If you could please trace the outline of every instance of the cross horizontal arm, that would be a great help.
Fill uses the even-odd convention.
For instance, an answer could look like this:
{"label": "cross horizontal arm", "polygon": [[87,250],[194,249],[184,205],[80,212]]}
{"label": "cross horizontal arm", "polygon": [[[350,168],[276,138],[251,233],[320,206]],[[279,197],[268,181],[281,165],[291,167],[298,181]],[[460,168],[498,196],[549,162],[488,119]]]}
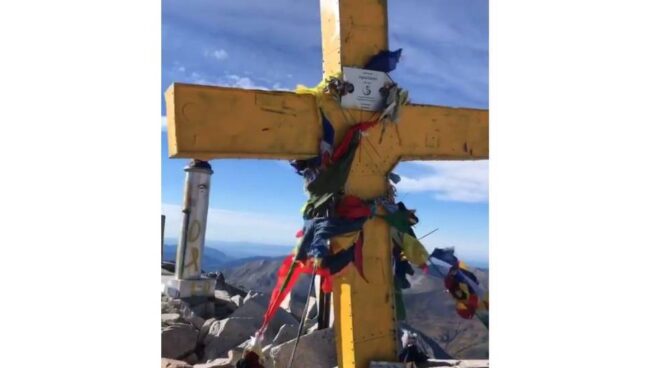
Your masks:
{"label": "cross horizontal arm", "polygon": [[192,158],[206,160],[217,158],[256,158],[279,159],[302,159],[314,156],[318,153],[321,134],[321,127],[315,99],[312,95],[301,95],[291,92],[266,91],[192,85],[175,83],[166,92],[167,121],[169,156],[179,158]]}
{"label": "cross horizontal arm", "polygon": [[489,155],[489,112],[484,110],[409,104],[401,108],[401,123],[399,123],[398,130],[401,160],[470,160],[487,159]]}

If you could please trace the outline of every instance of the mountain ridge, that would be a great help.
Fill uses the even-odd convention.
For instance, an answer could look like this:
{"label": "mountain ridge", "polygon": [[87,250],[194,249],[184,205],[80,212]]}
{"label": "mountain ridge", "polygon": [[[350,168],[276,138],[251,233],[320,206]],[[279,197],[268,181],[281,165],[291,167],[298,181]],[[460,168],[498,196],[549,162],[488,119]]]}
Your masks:
{"label": "mountain ridge", "polygon": [[[412,287],[403,291],[404,304],[406,305],[407,318],[405,323],[440,343],[449,354],[464,359],[488,359],[488,331],[477,319],[469,320],[463,319],[456,313],[454,301],[445,290],[442,277],[437,272],[431,272],[428,276],[420,270],[415,268],[415,275],[408,277]],[[277,271],[284,257],[267,258],[235,263],[231,266],[226,264],[221,269],[226,281],[231,284],[246,290],[253,290],[270,295],[277,279]],[[309,281],[309,275],[302,275],[292,291],[292,297],[302,303],[305,299]],[[471,267],[484,287],[488,287],[488,270]]]}
{"label": "mountain ridge", "polygon": [[[270,257],[274,258],[291,254],[293,246],[288,246],[273,244],[259,243],[243,241],[221,241],[209,240],[205,242],[205,249],[211,248],[222,253],[232,261],[240,259],[251,258],[256,259]],[[483,269],[489,268],[487,260],[473,260],[466,258],[460,258],[469,265],[476,268]],[[177,247],[178,241],[173,238],[166,238],[164,242],[166,247]],[[174,250],[172,258],[164,258],[167,260],[175,260],[175,252]],[[429,253],[435,247],[428,247]]]}

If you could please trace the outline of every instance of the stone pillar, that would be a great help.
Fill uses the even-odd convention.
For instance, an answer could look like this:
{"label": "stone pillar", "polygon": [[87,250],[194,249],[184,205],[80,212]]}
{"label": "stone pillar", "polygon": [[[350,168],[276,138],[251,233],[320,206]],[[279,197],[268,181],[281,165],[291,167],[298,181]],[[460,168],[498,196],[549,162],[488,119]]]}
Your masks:
{"label": "stone pillar", "polygon": [[214,296],[215,279],[201,277],[201,269],[209,204],[210,177],[213,173],[209,162],[198,160],[191,160],[185,170],[186,174],[182,213],[183,211],[181,234],[177,249],[175,277],[167,282],[167,295],[176,298],[194,298],[200,301]]}

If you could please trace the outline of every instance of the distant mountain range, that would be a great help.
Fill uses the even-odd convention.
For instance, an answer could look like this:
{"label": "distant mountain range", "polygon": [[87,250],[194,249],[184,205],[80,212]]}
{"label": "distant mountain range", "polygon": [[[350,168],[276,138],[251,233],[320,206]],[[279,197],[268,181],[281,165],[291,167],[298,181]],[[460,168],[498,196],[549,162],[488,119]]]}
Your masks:
{"label": "distant mountain range", "polygon": [[[271,257],[285,255],[290,253],[294,245],[287,246],[270,244],[245,242],[240,242],[218,241],[209,240],[205,242],[205,248],[212,248],[220,251],[230,257],[235,259],[260,256],[264,256]],[[168,238],[163,242],[167,245],[177,245],[178,243],[177,239]]]}
{"label": "distant mountain range", "polygon": [[[216,249],[208,247],[205,247],[203,254],[201,265],[201,269],[206,272],[211,272],[215,271],[219,268],[230,262],[235,260],[235,258],[231,257],[220,251]],[[177,246],[173,245],[165,245],[164,250],[164,261],[175,261],[176,255]]]}
{"label": "distant mountain range", "polygon": [[[270,259],[273,257],[281,257],[291,253],[292,247],[287,248],[279,246],[262,244],[247,243],[215,242],[207,242],[203,252],[201,268],[206,272],[214,272],[227,267],[237,267],[247,262],[255,261],[263,259]],[[164,261],[175,261],[177,249],[177,243],[173,240],[169,240],[165,242],[164,251]]]}
{"label": "distant mountain range", "polygon": [[[285,256],[292,252],[293,245],[285,246],[269,244],[244,242],[212,241],[206,241],[203,260],[203,268],[207,264],[208,271],[212,271],[218,266],[228,263],[232,266],[243,264],[245,261],[249,261]],[[165,240],[164,260],[175,260],[176,247],[178,243],[176,239],[169,238]],[[470,266],[482,269],[487,269],[488,265],[486,261],[475,261],[463,259]]]}

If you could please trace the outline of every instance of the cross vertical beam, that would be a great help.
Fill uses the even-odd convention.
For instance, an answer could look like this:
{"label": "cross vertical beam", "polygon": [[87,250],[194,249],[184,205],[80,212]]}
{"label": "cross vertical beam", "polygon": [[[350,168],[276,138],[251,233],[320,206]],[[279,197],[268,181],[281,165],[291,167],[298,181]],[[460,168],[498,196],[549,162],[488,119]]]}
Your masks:
{"label": "cross vertical beam", "polygon": [[388,50],[387,0],[321,0],[321,14],[323,65],[324,77],[340,72],[343,66],[362,67],[366,64],[370,57],[382,50]]}
{"label": "cross vertical beam", "polygon": [[[339,366],[343,368],[368,367],[371,360],[383,360],[394,361],[396,357],[396,324],[394,308],[394,296],[389,225],[381,219],[371,219],[365,225],[363,231],[365,235],[363,253],[366,282],[351,268],[334,280],[335,330]],[[363,67],[373,55],[388,49],[387,0],[321,0],[323,67],[324,78],[340,72],[344,66]],[[396,158],[387,161],[378,157],[378,165],[373,165],[370,160],[355,159],[345,188],[346,193],[367,199],[383,195],[387,189],[386,175],[396,162]],[[375,154],[367,144],[372,144],[365,139],[356,153],[356,157]],[[337,238],[330,240],[334,250],[350,245],[342,243],[342,239]],[[371,133],[377,137],[378,128]]]}

